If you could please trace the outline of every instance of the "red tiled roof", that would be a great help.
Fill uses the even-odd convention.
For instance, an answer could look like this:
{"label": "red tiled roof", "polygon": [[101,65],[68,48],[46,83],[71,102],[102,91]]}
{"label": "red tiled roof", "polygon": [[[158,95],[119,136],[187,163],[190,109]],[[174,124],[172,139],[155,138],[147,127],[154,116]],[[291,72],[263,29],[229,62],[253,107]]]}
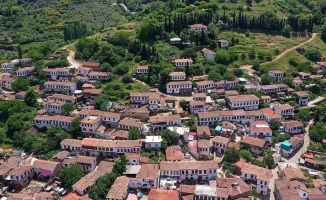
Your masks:
{"label": "red tiled roof", "polygon": [[264,146],[266,142],[266,141],[261,139],[248,136],[246,137],[239,142],[247,145],[254,146],[261,148],[264,147]]}
{"label": "red tiled roof", "polygon": [[179,198],[179,192],[176,190],[167,190],[155,189],[151,189],[148,196],[148,200],[178,200]]}
{"label": "red tiled roof", "polygon": [[184,155],[181,150],[181,147],[177,145],[172,145],[174,146],[167,147],[165,153],[166,151],[166,160],[170,161],[171,159],[171,161],[184,160]]}
{"label": "red tiled roof", "polygon": [[100,139],[90,138],[85,138],[81,141],[81,145],[83,146],[96,147],[97,147],[100,141]]}
{"label": "red tiled roof", "polygon": [[260,110],[264,113],[264,116],[265,114],[268,118],[273,119],[279,119],[283,117],[281,116],[275,112],[270,108],[264,108]]}
{"label": "red tiled roof", "polygon": [[140,178],[144,179],[148,178],[153,179],[157,179],[159,175],[159,165],[157,164],[143,164],[140,169],[136,176],[136,178]]}

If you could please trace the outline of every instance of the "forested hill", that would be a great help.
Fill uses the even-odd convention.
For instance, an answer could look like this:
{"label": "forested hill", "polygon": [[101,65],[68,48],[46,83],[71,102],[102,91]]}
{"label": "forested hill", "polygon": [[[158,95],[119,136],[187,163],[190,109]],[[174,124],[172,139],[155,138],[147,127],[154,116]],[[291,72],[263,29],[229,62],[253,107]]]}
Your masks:
{"label": "forested hill", "polygon": [[120,6],[114,5],[115,0],[0,0],[0,55],[0,60],[6,60],[12,58],[16,52],[14,51],[20,44],[25,51],[31,46],[37,46],[48,42],[47,46],[55,47],[64,46],[64,29],[67,24],[71,24],[76,25],[75,21],[80,22],[80,25],[71,29],[79,30],[86,25],[89,34],[93,34],[109,26],[116,26],[126,21],[124,16],[128,15]]}

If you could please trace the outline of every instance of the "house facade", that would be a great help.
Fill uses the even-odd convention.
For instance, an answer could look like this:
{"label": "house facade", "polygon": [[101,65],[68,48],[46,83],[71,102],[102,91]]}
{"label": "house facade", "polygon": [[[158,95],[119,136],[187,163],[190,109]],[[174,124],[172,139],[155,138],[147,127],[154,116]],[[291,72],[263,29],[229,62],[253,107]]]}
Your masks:
{"label": "house facade", "polygon": [[229,108],[233,110],[236,109],[253,110],[257,110],[259,107],[259,98],[254,95],[240,95],[236,96],[231,96],[227,97],[227,101]]}

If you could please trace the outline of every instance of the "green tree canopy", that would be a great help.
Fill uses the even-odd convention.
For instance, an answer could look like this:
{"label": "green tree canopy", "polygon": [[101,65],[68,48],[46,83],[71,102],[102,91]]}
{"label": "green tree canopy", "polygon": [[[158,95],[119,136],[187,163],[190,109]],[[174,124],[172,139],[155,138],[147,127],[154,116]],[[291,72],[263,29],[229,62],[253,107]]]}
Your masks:
{"label": "green tree canopy", "polygon": [[268,166],[269,170],[270,168],[271,170],[274,165],[274,161],[273,154],[271,150],[272,149],[269,149],[263,159],[263,163]]}
{"label": "green tree canopy", "polygon": [[232,148],[228,148],[225,153],[224,156],[224,161],[228,163],[232,163],[230,164],[237,162],[240,158],[240,154],[239,150],[238,150],[233,147]]}
{"label": "green tree canopy", "polygon": [[29,88],[26,93],[24,99],[25,103],[29,106],[34,106],[37,102],[38,97],[39,99],[39,94],[33,89],[35,88]]}
{"label": "green tree canopy", "polygon": [[81,136],[81,130],[80,126],[81,120],[80,118],[77,118],[73,119],[69,129],[69,131],[71,134],[73,138],[77,138]]}
{"label": "green tree canopy", "polygon": [[140,134],[138,130],[136,128],[132,128],[132,130],[131,128],[128,134],[128,139],[131,140],[136,140],[140,138]]}
{"label": "green tree canopy", "polygon": [[164,149],[168,146],[175,145],[177,145],[179,141],[179,137],[178,133],[175,132],[168,129],[166,129],[162,131],[161,135],[163,139],[162,146],[163,150]]}
{"label": "green tree canopy", "polygon": [[68,188],[70,187],[83,177],[85,176],[84,172],[81,168],[81,167],[77,165],[74,165],[70,167],[67,167],[62,170],[61,171],[59,175],[59,180],[63,183],[64,187]]}
{"label": "green tree canopy", "polygon": [[320,61],[322,57],[322,55],[320,51],[318,49],[314,48],[310,48],[304,53],[305,57],[306,57],[310,60],[314,62]]}
{"label": "green tree canopy", "polygon": [[246,149],[241,149],[239,152],[240,157],[246,160],[246,162],[250,162],[253,158],[253,157],[250,151]]}
{"label": "green tree canopy", "polygon": [[66,103],[63,107],[63,111],[68,114],[74,110],[75,109],[74,104],[70,103]]}
{"label": "green tree canopy", "polygon": [[24,91],[28,89],[30,85],[30,84],[29,80],[25,78],[20,77],[18,78],[11,84],[13,91],[17,92],[22,91]]}

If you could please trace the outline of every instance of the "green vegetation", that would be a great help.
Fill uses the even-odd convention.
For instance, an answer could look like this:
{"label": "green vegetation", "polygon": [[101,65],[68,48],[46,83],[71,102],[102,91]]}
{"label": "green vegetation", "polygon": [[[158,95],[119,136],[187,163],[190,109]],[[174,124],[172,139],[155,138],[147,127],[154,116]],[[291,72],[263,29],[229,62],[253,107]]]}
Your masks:
{"label": "green vegetation", "polygon": [[161,134],[163,140],[162,145],[162,149],[166,149],[169,146],[174,145],[178,145],[179,141],[179,134],[173,131],[168,130],[170,129],[166,129],[162,131]]}
{"label": "green vegetation", "polygon": [[67,167],[62,170],[61,171],[59,175],[59,179],[62,183],[65,186],[63,187],[69,188],[79,180],[85,175],[83,170],[82,169],[79,165],[74,165],[70,167]]}
{"label": "green vegetation", "polygon": [[128,138],[130,140],[136,140],[140,138],[140,134],[138,130],[134,128],[133,128],[129,131]]}

